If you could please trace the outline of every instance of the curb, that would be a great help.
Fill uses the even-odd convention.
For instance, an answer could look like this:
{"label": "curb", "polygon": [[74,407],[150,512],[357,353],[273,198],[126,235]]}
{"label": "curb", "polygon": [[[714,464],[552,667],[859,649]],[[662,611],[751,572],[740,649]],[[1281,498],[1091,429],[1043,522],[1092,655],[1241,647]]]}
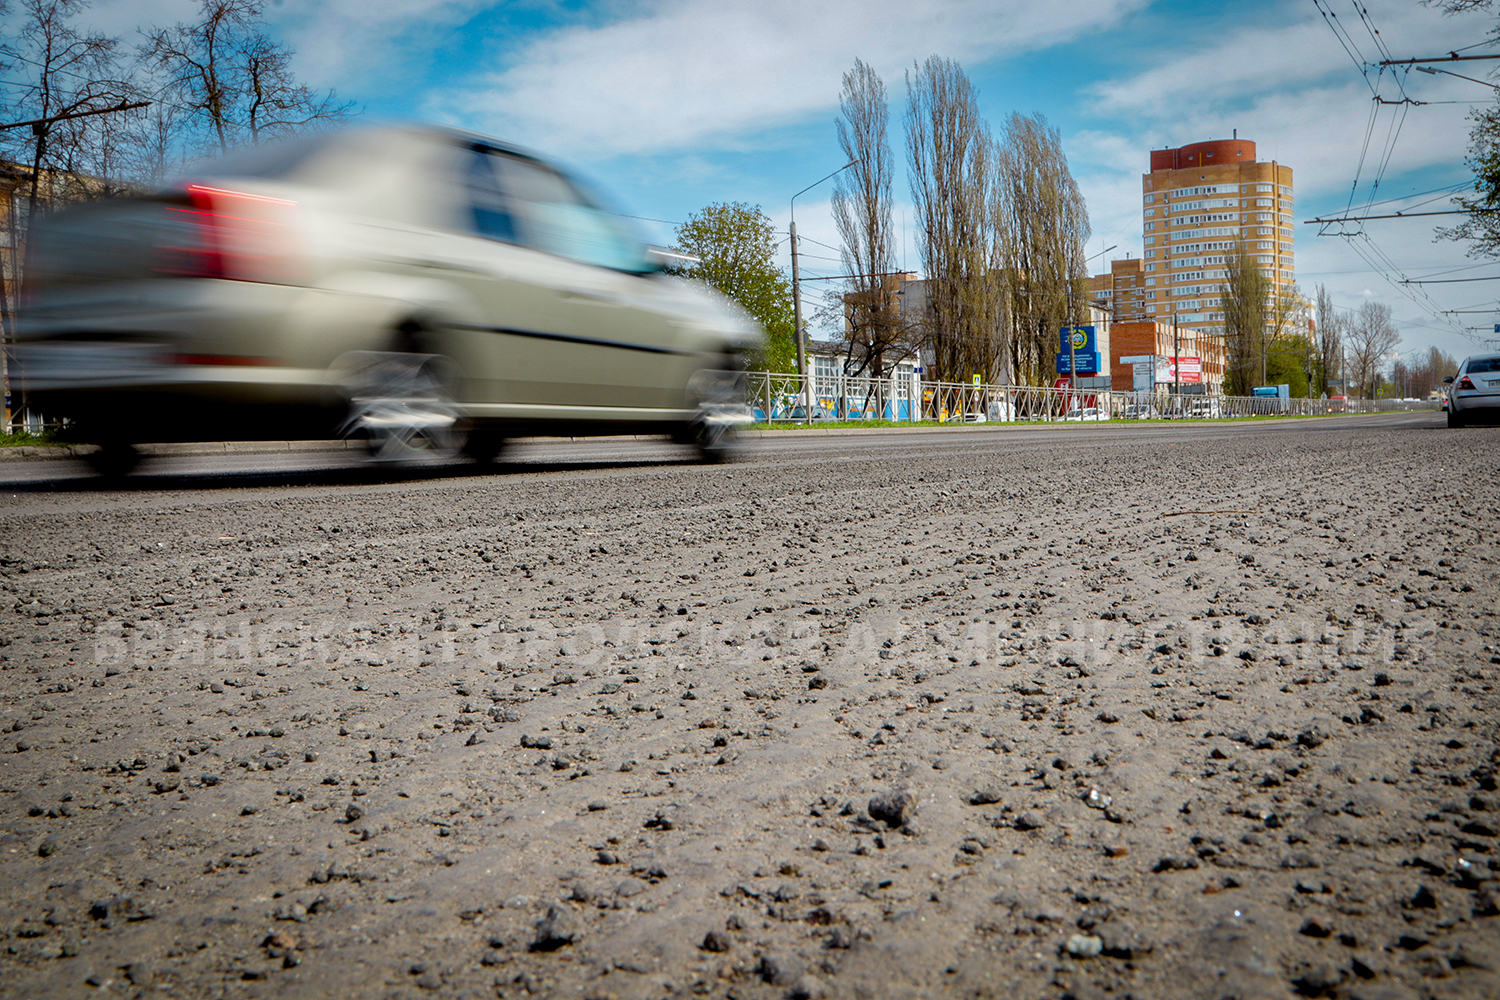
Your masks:
{"label": "curb", "polygon": [[[184,457],[232,454],[310,453],[355,450],[359,447],[354,441],[299,441],[198,442],[141,444],[136,447],[143,455],[157,457],[177,456]],[[0,447],[0,461],[59,459],[81,457],[98,450],[96,445],[52,445]]]}
{"label": "curb", "polygon": [[[314,453],[363,450],[358,441],[324,440],[281,441],[198,442],[142,444],[136,447],[143,455],[157,457],[187,457],[242,454]],[[980,433],[1015,428],[1087,426],[1080,421],[999,421],[982,424],[930,423],[863,428],[773,427],[750,425],[742,433],[768,436],[851,436],[928,431],[951,433]],[[0,462],[73,458],[85,456],[98,449],[96,445],[26,446],[0,447]],[[663,435],[604,435],[581,438],[558,435],[509,438],[511,444],[536,444],[563,440],[618,441],[663,441]],[[1099,423],[1109,426],[1154,426],[1158,421],[1113,420]],[[1205,420],[1159,421],[1164,425],[1189,423],[1219,425],[1228,421]],[[1308,415],[1340,417],[1381,415],[1381,411],[1371,413]],[[1390,413],[1418,413],[1426,410],[1384,411]]]}

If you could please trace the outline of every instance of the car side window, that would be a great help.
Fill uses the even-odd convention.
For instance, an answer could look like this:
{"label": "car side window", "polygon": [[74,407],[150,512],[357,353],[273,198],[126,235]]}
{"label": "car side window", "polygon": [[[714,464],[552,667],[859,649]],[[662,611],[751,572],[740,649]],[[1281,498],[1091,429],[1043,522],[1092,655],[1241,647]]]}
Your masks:
{"label": "car side window", "polygon": [[505,190],[501,186],[494,167],[493,157],[481,150],[470,150],[468,162],[466,182],[474,231],[487,238],[507,242],[517,242],[515,222]]}
{"label": "car side window", "polygon": [[494,152],[488,157],[498,173],[500,187],[509,198],[517,220],[517,241],[544,251],[591,265],[626,271],[645,270],[642,248],[613,217],[587,201],[573,184],[560,174],[533,160]]}

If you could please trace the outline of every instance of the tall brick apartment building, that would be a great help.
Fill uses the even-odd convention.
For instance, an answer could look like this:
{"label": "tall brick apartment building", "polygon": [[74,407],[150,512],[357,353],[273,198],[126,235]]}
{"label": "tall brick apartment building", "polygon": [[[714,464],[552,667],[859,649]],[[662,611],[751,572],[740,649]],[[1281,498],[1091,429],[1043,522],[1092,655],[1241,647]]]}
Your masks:
{"label": "tall brick apartment building", "polygon": [[1256,160],[1256,143],[1236,137],[1150,151],[1150,171],[1142,176],[1144,258],[1112,262],[1110,272],[1090,278],[1091,296],[1110,307],[1117,323],[1154,323],[1192,329],[1200,356],[1220,355],[1224,325],[1220,288],[1225,278],[1225,257],[1241,239],[1278,290],[1294,281],[1293,227],[1293,171],[1283,164]]}

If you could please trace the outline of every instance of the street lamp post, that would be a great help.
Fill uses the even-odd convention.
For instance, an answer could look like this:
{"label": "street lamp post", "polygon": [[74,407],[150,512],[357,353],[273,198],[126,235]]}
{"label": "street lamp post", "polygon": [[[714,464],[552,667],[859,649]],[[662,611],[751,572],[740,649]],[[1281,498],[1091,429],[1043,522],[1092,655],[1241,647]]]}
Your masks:
{"label": "street lamp post", "polygon": [[797,233],[795,223],[795,198],[854,165],[858,161],[853,160],[796,193],[790,198],[791,216],[789,230],[792,267],[792,284],[794,315],[794,332],[796,344],[798,374],[801,378],[804,401],[805,419],[810,423],[813,418],[813,408],[811,382],[807,367],[805,332],[803,326],[800,296],[800,280]]}

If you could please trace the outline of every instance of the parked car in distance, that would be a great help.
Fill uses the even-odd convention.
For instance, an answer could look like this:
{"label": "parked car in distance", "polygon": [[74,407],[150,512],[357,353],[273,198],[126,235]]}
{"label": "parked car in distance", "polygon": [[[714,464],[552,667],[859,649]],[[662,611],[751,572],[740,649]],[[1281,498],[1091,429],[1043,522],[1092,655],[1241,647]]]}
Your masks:
{"label": "parked car in distance", "polygon": [[1162,414],[1151,405],[1127,404],[1122,413],[1122,419],[1160,419]]}
{"label": "parked car in distance", "polygon": [[1190,402],[1189,413],[1189,419],[1220,419],[1225,415],[1219,399],[1199,399]]}
{"label": "parked car in distance", "polygon": [[51,215],[33,227],[13,382],[25,389],[31,409],[68,419],[78,440],[100,444],[95,466],[107,474],[129,471],[139,442],[341,436],[360,440],[382,459],[465,452],[480,460],[493,457],[507,436],[540,434],[665,433],[713,458],[725,455],[734,426],[751,418],[737,383],[741,357],[763,341],[758,324],[718,294],[664,273],[667,257],[654,253],[576,179],[544,159],[489,138],[435,126],[366,126],[265,144],[204,165],[190,178],[158,192],[76,206]]}
{"label": "parked car in distance", "polygon": [[1460,427],[1477,420],[1493,420],[1500,416],[1500,354],[1485,354],[1467,357],[1461,362],[1455,375],[1443,379],[1447,389],[1447,422],[1449,427]]}
{"label": "parked car in distance", "polygon": [[986,414],[988,422],[1013,422],[1017,420],[1016,405],[1007,399],[1005,400],[991,400],[988,405]]}
{"label": "parked car in distance", "polygon": [[1080,409],[1076,408],[1069,410],[1063,420],[1072,421],[1097,422],[1107,421],[1110,419],[1107,413],[1096,407],[1088,407]]}

